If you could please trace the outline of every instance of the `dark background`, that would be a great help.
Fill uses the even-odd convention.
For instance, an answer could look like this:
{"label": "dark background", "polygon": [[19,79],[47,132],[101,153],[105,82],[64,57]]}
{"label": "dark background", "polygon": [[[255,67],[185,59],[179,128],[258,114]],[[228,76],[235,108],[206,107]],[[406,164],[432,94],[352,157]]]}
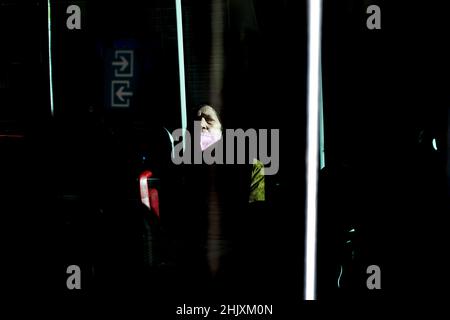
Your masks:
{"label": "dark background", "polygon": [[[2,60],[2,68],[21,68],[2,75],[2,97],[9,97],[1,117],[6,120],[0,129],[8,135],[3,141],[2,175],[8,178],[2,182],[2,195],[8,253],[6,260],[8,279],[5,292],[15,291],[19,299],[43,297],[77,303],[106,296],[112,299],[165,296],[170,301],[172,285],[170,267],[146,269],[142,262],[143,245],[141,236],[143,208],[138,196],[138,174],[149,167],[158,175],[163,174],[167,159],[167,137],[160,133],[163,125],[170,130],[180,127],[178,69],[174,1],[80,2],[52,1],[52,51],[54,115],[50,114],[47,39],[47,10],[45,1],[2,1],[2,29],[15,53]],[[305,130],[306,25],[305,5],[296,1],[284,1],[275,6],[268,1],[225,1],[222,10],[223,20],[218,37],[223,37],[223,53],[212,49],[211,3],[207,1],[183,1],[184,36],[188,111],[204,102],[220,106],[222,118],[227,127],[281,129],[281,167],[279,174],[266,178],[270,213],[254,223],[266,227],[264,237],[273,243],[266,253],[270,263],[260,268],[268,271],[261,279],[285,288],[282,293],[273,290],[267,294],[279,300],[301,299],[303,275],[304,142]],[[105,62],[108,51],[124,40],[134,43],[136,55],[136,85],[131,108],[123,110],[110,108],[105,101]],[[82,291],[66,290],[66,267],[73,263],[82,267]],[[82,30],[67,30],[65,10],[70,3],[79,5],[82,12]],[[222,87],[212,87],[211,77],[221,69],[212,63],[212,51],[218,52],[223,63]],[[166,192],[167,201],[177,201],[177,196]],[[28,81],[30,75],[37,78],[38,88]],[[35,268],[34,275],[27,274],[28,268]],[[17,138],[10,138],[13,132],[17,132]],[[9,81],[13,75],[17,81]]]}
{"label": "dark background", "polygon": [[[321,173],[319,204],[321,215],[319,226],[319,268],[324,276],[319,279],[319,296],[332,299],[343,297],[353,299],[364,297],[394,301],[413,299],[420,301],[439,300],[438,288],[444,284],[446,234],[444,225],[448,195],[446,184],[448,85],[446,75],[449,70],[445,40],[448,30],[445,8],[435,3],[394,1],[346,1],[342,2],[324,1],[323,59],[326,167]],[[380,265],[382,290],[369,292],[365,285],[367,265]],[[367,30],[366,25],[366,9],[371,3],[381,7],[381,30]],[[340,291],[336,281],[340,265],[345,266]],[[436,139],[437,151],[432,148],[432,139]],[[345,270],[354,275],[346,279]],[[353,228],[357,231],[352,234],[347,231]],[[334,265],[329,259],[335,259]]]}
{"label": "dark background", "polygon": [[[11,1],[0,1],[0,32],[2,39],[0,58],[0,134],[15,137],[1,138],[1,195],[3,218],[6,277],[5,292],[34,296],[48,292],[75,302],[90,297],[115,275],[120,285],[131,276],[138,283],[142,274],[134,271],[141,244],[136,234],[140,221],[122,212],[133,212],[140,217],[136,178],[144,167],[160,168],[165,161],[152,155],[167,147],[159,129],[165,125],[170,131],[180,126],[177,47],[174,1],[124,2],[83,1],[75,2],[52,1],[52,34],[54,117],[50,113],[47,38],[47,10],[45,1]],[[326,167],[320,173],[319,189],[318,298],[327,301],[343,300],[352,302],[363,297],[373,301],[407,298],[427,299],[438,298],[437,289],[444,285],[447,199],[446,170],[448,90],[445,9],[442,4],[399,1],[324,1],[322,56]],[[290,288],[281,294],[284,298],[301,299],[303,282],[306,62],[306,5],[301,1],[223,1],[223,55],[214,57],[224,62],[222,87],[213,87],[211,78],[220,68],[213,64],[212,1],[183,1],[187,102],[188,111],[202,102],[220,105],[224,122],[230,128],[279,128],[281,132],[281,168],[279,174],[267,178],[272,228],[265,236],[272,239],[276,249],[266,254],[279,265],[270,275]],[[104,101],[106,52],[123,39],[132,39],[136,45],[137,75],[132,107],[126,110],[111,109]],[[87,270],[82,292],[67,292],[65,267],[75,263]],[[365,268],[372,263],[381,266],[382,291],[367,291]],[[65,10],[69,4],[79,4],[82,11],[82,30],[67,30]],[[365,9],[372,3],[381,6],[381,30],[367,30]],[[348,272],[341,288],[336,288],[340,265],[345,265]],[[112,292],[129,292],[135,289],[122,284]],[[348,229],[355,227],[356,233],[347,246]],[[437,140],[437,152],[432,147],[432,138]],[[118,263],[108,270],[113,261]]]}

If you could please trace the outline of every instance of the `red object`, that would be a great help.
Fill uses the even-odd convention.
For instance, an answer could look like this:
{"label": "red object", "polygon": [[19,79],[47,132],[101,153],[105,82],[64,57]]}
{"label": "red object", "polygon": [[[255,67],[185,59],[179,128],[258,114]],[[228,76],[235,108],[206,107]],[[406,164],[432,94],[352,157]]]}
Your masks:
{"label": "red object", "polygon": [[157,189],[153,188],[149,188],[148,183],[148,179],[152,176],[152,172],[148,170],[142,172],[139,179],[140,187],[140,194],[142,203],[148,207],[151,211],[155,213],[158,218],[160,217],[159,206],[159,197]]}
{"label": "red object", "polygon": [[158,190],[154,188],[149,188],[150,204],[151,208],[158,218],[160,217],[159,206],[159,199]]}

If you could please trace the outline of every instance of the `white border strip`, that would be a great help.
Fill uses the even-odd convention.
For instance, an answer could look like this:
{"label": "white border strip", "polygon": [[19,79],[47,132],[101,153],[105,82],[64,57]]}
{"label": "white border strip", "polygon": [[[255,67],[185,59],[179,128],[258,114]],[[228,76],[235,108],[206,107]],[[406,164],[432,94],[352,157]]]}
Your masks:
{"label": "white border strip", "polygon": [[183,134],[183,151],[185,148],[185,134],[187,126],[186,103],[185,75],[184,57],[183,36],[182,15],[182,11],[181,0],[175,0],[176,4],[176,10],[177,32],[178,54],[179,65],[180,91],[181,122],[181,126]]}
{"label": "white border strip", "polygon": [[306,221],[305,258],[305,286],[304,296],[305,300],[316,300],[316,241],[317,227],[316,223],[317,217],[317,184],[318,178],[319,128],[320,70],[321,30],[322,0],[308,0],[308,81],[307,106],[308,110],[307,119],[307,145],[306,156],[307,176]]}

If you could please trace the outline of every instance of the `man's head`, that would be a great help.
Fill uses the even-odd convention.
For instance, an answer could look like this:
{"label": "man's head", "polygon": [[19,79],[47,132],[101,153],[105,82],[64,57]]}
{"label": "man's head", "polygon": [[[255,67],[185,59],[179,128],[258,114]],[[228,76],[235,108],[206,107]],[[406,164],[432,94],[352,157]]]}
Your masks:
{"label": "man's head", "polygon": [[204,150],[219,140],[222,136],[222,125],[219,118],[217,111],[212,107],[208,105],[202,105],[198,110],[196,115],[197,121],[200,121],[201,129],[201,133],[200,140],[202,150]]}
{"label": "man's head", "polygon": [[210,132],[216,130],[222,131],[222,126],[217,112],[214,108],[208,105],[203,105],[198,109],[197,114],[197,120],[201,122],[202,133],[203,132]]}

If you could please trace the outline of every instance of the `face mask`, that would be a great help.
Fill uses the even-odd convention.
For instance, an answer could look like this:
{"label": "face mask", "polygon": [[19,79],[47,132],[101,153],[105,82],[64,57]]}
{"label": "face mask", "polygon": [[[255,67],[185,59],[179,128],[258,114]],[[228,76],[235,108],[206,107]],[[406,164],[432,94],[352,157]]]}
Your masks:
{"label": "face mask", "polygon": [[201,150],[203,151],[221,139],[222,135],[220,131],[215,131],[211,132],[202,132],[200,138]]}

